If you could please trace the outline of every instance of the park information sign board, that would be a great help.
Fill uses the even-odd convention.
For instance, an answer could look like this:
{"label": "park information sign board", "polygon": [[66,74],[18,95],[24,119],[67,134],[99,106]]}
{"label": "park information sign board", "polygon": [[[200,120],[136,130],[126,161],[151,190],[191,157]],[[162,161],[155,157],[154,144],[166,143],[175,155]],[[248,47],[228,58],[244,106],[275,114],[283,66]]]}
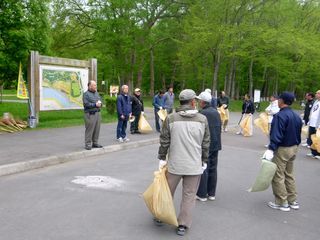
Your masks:
{"label": "park information sign board", "polygon": [[87,85],[89,78],[88,69],[82,68],[56,66],[40,65],[39,77],[40,103],[40,111],[56,110],[75,109],[83,109],[82,97],[84,92],[87,90]]}

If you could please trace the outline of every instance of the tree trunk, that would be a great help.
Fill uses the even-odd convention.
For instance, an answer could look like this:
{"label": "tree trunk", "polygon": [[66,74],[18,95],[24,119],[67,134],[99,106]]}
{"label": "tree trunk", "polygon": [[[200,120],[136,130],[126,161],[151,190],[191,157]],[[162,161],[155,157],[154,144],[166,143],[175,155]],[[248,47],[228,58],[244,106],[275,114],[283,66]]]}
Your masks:
{"label": "tree trunk", "polygon": [[162,74],[162,87],[165,91],[167,87],[166,88],[166,83],[165,74]]}
{"label": "tree trunk", "polygon": [[214,58],[214,70],[212,86],[212,93],[213,93],[217,90],[218,80],[218,76],[220,65],[220,52],[221,51],[217,50],[215,55]]}
{"label": "tree trunk", "polygon": [[154,58],[153,47],[151,47],[150,50],[150,93],[149,91],[150,95],[150,96],[154,96],[154,86],[155,82],[154,69]]}
{"label": "tree trunk", "polygon": [[252,96],[253,96],[253,65],[254,61],[252,57],[249,68],[249,95]]}
{"label": "tree trunk", "polygon": [[232,99],[235,98],[236,90],[236,60],[237,59],[233,58],[232,68],[231,81],[231,94],[228,96],[231,96]]}
{"label": "tree trunk", "polygon": [[141,88],[142,82],[142,78],[144,63],[144,57],[142,56],[139,63],[137,75],[137,81],[136,86],[139,88]]}

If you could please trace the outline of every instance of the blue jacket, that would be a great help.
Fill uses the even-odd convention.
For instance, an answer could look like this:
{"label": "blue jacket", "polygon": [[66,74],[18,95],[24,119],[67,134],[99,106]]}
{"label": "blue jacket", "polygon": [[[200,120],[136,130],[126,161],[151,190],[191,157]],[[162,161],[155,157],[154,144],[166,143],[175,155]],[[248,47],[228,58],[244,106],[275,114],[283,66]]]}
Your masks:
{"label": "blue jacket", "polygon": [[131,103],[132,105],[131,98],[129,95],[125,96],[124,94],[119,94],[117,98],[117,110],[118,116],[119,116],[123,115],[127,117],[132,113],[132,110]]}
{"label": "blue jacket", "polygon": [[159,94],[156,94],[153,99],[153,105],[156,111],[159,111],[160,107],[164,108],[164,99],[163,95],[160,99]]}
{"label": "blue jacket", "polygon": [[290,107],[286,107],[281,109],[278,113],[273,116],[273,119],[271,124],[269,149],[275,151],[279,147],[288,147],[301,144],[301,135],[302,121],[298,114],[296,114]]}

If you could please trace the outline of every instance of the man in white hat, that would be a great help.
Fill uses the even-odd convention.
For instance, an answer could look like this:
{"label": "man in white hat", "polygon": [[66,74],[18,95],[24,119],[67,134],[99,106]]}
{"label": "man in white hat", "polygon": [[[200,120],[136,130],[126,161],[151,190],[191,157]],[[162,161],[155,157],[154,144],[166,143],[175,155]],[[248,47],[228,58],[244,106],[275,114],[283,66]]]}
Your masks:
{"label": "man in white hat", "polygon": [[[205,116],[199,113],[196,109],[196,95],[194,91],[190,89],[184,89],[179,95],[180,105],[174,113],[168,115],[164,121],[160,136],[160,145],[158,153],[159,165],[159,169],[168,163],[168,169],[167,176],[168,184],[173,197],[177,186],[182,178],[182,200],[180,206],[180,212],[178,216],[178,227],[176,231],[177,235],[185,235],[186,229],[190,228],[192,220],[192,211],[194,207],[196,194],[201,176],[206,166],[210,143],[210,134],[207,120]],[[168,161],[165,160],[168,155]]]}
{"label": "man in white hat", "polygon": [[217,175],[218,155],[218,151],[221,150],[221,122],[220,115],[216,109],[211,106],[211,96],[206,90],[196,97],[199,101],[199,106],[202,110],[199,112],[204,115],[205,115],[208,121],[210,133],[210,146],[209,151],[208,164],[207,168],[202,175],[199,187],[197,194],[197,199],[203,202],[207,201],[207,199],[214,201],[216,195]]}

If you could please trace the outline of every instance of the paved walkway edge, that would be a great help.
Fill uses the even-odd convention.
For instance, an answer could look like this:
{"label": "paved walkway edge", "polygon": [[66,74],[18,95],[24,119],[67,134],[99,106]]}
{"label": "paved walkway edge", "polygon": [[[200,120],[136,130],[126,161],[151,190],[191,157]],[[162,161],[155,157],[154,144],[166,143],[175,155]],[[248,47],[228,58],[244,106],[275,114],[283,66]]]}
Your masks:
{"label": "paved walkway edge", "polygon": [[38,159],[10,164],[2,165],[0,167],[0,176],[3,176],[13,174],[46,167],[63,163],[76,160],[84,159],[88,157],[96,156],[110,153],[128,149],[136,148],[140,147],[154,144],[159,143],[159,136],[158,138],[148,139],[137,141],[107,146],[99,149],[93,149],[90,151],[86,150],[77,152],[70,153],[58,156],[52,156],[45,158]]}

